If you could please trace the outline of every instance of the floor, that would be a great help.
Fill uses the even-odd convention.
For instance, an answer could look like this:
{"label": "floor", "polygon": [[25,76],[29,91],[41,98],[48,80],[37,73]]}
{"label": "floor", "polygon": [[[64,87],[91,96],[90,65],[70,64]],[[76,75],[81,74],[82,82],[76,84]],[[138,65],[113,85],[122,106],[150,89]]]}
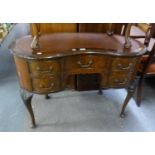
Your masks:
{"label": "floor", "polygon": [[[142,106],[138,109],[133,98],[129,103],[129,105],[126,110],[127,114],[126,118],[123,119],[119,117],[119,113],[121,108],[121,105],[126,95],[126,90],[122,89],[114,89],[104,90],[102,95],[97,94],[97,91],[91,91],[79,92],[72,90],[68,90],[50,95],[52,99],[46,100],[43,95],[34,95],[32,102],[33,102],[33,106],[36,117],[36,121],[38,126],[34,129],[30,128],[29,116],[24,106],[20,97],[19,90],[19,86],[18,79],[16,73],[13,57],[8,49],[8,45],[16,38],[29,33],[28,24],[17,24],[13,31],[9,35],[14,37],[10,37],[6,38],[6,40],[0,48],[0,131],[10,131],[15,132],[19,131],[40,132],[47,131],[47,132],[51,131],[60,132],[58,131],[67,132],[79,132],[83,131],[92,132],[99,132],[104,131],[108,132],[145,131],[155,131],[155,98],[154,94],[155,90],[155,79],[152,78],[147,80],[145,84]],[[17,33],[19,29],[20,29],[20,33]]]}

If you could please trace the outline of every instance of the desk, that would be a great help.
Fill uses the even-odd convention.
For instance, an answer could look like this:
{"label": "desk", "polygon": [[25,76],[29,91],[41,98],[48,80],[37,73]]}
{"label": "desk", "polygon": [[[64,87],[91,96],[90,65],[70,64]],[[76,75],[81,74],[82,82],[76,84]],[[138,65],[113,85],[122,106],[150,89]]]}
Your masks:
{"label": "desk", "polygon": [[54,92],[61,91],[67,88],[74,88],[73,84],[70,79],[74,76],[80,74],[100,74],[100,89],[111,88],[128,88],[128,93],[123,105],[120,115],[123,117],[124,115],[125,108],[128,102],[132,96],[135,89],[135,80],[136,74],[141,56],[145,51],[144,45],[137,41],[131,38],[131,48],[124,48],[124,37],[117,35],[108,36],[107,34],[95,33],[53,33],[55,34],[41,35],[39,41],[40,47],[37,51],[31,50],[30,45],[33,39],[32,36],[25,36],[15,41],[11,48],[14,55],[16,66],[21,88],[21,96],[30,114],[33,128],[36,125],[33,110],[31,105],[31,101],[33,94],[48,94]]}

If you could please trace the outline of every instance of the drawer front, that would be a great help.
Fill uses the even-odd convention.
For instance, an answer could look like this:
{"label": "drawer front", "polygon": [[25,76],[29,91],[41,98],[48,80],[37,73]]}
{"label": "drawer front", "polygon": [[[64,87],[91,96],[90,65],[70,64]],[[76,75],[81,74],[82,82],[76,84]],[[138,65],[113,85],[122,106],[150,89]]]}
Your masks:
{"label": "drawer front", "polygon": [[33,87],[33,91],[40,93],[47,93],[51,92],[58,91],[61,89],[60,84],[60,78],[59,80],[57,76],[57,78],[55,77],[52,77],[48,78],[33,78],[32,81]]}
{"label": "drawer front", "polygon": [[29,64],[31,74],[35,76],[37,76],[41,74],[57,74],[60,70],[60,65],[59,61],[53,60],[46,61],[42,61],[34,60],[36,61],[31,61]]}
{"label": "drawer front", "polygon": [[106,66],[107,58],[102,56],[90,55],[80,55],[76,56],[72,56],[65,59],[65,70],[69,71],[71,75],[72,74],[93,73],[95,72],[96,73],[101,72],[101,70],[103,71]]}
{"label": "drawer front", "polygon": [[137,63],[137,58],[115,58],[112,60],[111,69],[111,70],[109,78],[109,86],[112,87],[116,87],[120,88],[127,87],[129,86],[130,82],[133,78],[135,69],[136,61]]}
{"label": "drawer front", "polygon": [[109,86],[112,87],[116,87],[120,88],[123,87],[127,87],[128,86],[131,79],[130,80],[130,75],[128,73],[120,72],[113,72],[110,77],[109,80]]}
{"label": "drawer front", "polygon": [[112,71],[122,71],[127,72],[133,70],[136,63],[136,60],[138,59],[134,58],[115,58],[114,60],[113,58],[112,65]]}

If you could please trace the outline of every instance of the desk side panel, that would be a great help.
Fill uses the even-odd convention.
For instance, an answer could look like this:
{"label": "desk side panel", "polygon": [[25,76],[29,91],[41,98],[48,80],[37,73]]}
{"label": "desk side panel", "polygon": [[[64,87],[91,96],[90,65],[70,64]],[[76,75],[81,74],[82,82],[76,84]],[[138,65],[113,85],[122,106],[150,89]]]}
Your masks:
{"label": "desk side panel", "polygon": [[14,58],[16,66],[17,72],[19,79],[21,87],[29,91],[32,91],[32,87],[30,75],[29,68],[27,61],[25,59],[14,56]]}

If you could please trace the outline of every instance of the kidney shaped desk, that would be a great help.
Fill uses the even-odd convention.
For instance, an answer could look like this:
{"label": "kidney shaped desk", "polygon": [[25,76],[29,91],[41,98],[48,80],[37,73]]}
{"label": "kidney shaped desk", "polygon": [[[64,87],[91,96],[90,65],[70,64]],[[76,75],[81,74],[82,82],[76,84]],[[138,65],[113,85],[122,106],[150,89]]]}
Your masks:
{"label": "kidney shaped desk", "polygon": [[128,88],[128,93],[121,110],[120,116],[124,116],[125,107],[127,106],[128,102],[132,96],[135,89],[135,80],[136,74],[141,56],[145,53],[145,49],[144,45],[137,41],[131,38],[131,48],[124,48],[124,37],[117,35],[108,36],[107,34],[95,33],[53,33],[55,34],[41,35],[39,38],[39,49],[35,51],[31,49],[30,45],[33,39],[33,36],[25,36],[15,41],[11,48],[14,55],[16,66],[21,88],[21,96],[26,106],[31,117],[32,125],[34,128],[36,124],[33,110],[31,105],[31,101],[33,94],[48,94],[54,92],[62,91],[67,88],[73,88],[71,77],[80,74],[100,74],[100,89],[109,88]]}

